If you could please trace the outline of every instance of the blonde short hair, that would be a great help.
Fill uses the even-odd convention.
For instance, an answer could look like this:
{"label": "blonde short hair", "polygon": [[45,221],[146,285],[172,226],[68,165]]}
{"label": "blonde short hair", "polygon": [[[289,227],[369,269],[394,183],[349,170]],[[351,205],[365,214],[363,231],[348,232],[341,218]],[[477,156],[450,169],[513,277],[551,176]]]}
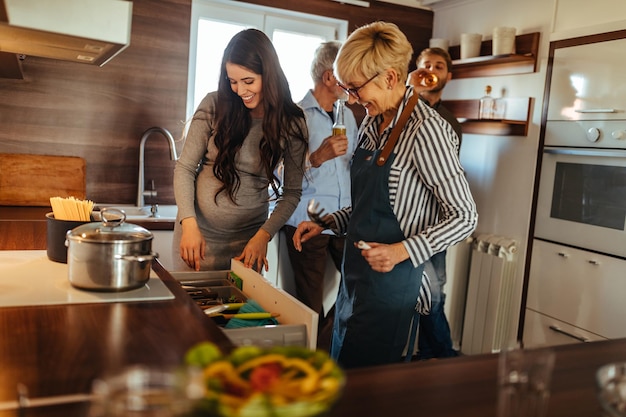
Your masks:
{"label": "blonde short hair", "polygon": [[412,46],[402,31],[395,24],[381,21],[377,21],[363,26],[351,33],[340,49],[334,64],[334,71],[337,78],[343,82],[351,80],[356,76],[360,78],[367,79],[392,67],[398,73],[399,81],[403,83],[406,81],[413,52]]}

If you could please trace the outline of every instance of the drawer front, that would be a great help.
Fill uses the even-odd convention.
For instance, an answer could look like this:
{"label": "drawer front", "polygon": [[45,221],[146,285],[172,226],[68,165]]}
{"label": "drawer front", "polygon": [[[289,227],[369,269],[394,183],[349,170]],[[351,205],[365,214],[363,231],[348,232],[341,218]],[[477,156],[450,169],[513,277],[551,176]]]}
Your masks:
{"label": "drawer front", "polygon": [[544,315],[530,309],[526,309],[524,324],[523,343],[525,348],[532,348],[546,346],[552,346],[606,340],[603,337],[584,330]]}
{"label": "drawer front", "polygon": [[[240,329],[225,329],[224,333],[236,344],[248,344],[252,343],[267,346],[271,345],[298,346],[304,346],[312,349],[316,349],[318,322],[319,318],[317,313],[312,310],[282,289],[276,287],[264,277],[252,269],[244,267],[242,263],[233,259],[231,261],[232,272],[242,280],[242,292],[246,298],[254,300],[266,311],[279,314],[278,318],[279,326],[248,327]],[[222,297],[225,297],[218,292],[226,289],[235,290],[235,287],[227,288],[223,282],[229,283],[229,270],[222,271],[174,271],[169,273],[177,280],[200,288],[210,287]]]}
{"label": "drawer front", "polygon": [[626,330],[622,318],[626,316],[626,280],[626,261],[565,246],[534,240],[526,307],[575,326],[611,339],[626,337]]}
{"label": "drawer front", "polygon": [[282,325],[305,325],[307,334],[307,348],[316,349],[317,338],[318,322],[319,318],[317,313],[312,310],[282,289],[276,287],[261,275],[249,268],[244,267],[240,261],[231,259],[231,268],[234,273],[242,279],[242,291],[247,297],[256,301],[267,311],[279,313],[278,321]]}
{"label": "drawer front", "polygon": [[235,345],[242,346],[252,345],[265,347],[276,346],[294,346],[309,347],[309,341],[307,335],[307,329],[305,324],[299,325],[286,325],[254,327],[227,329],[223,329],[224,333]]}

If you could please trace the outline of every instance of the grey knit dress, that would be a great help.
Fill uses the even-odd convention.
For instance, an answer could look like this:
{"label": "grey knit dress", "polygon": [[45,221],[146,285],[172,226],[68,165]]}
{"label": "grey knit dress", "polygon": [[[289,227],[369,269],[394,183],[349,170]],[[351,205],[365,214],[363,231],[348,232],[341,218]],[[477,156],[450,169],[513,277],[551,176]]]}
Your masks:
{"label": "grey knit dress", "polygon": [[201,270],[230,270],[230,259],[240,255],[250,238],[261,228],[274,236],[290,216],[299,202],[304,168],[303,162],[304,144],[296,140],[288,140],[284,147],[284,180],[281,197],[269,217],[269,181],[261,165],[259,146],[262,136],[262,119],[253,119],[251,129],[236,157],[235,164],[241,182],[233,203],[225,192],[219,193],[216,203],[215,196],[222,184],[213,174],[213,165],[217,152],[212,125],[217,95],[211,92],[201,103],[190,126],[181,156],[176,165],[174,176],[174,185],[178,214],[174,231],[173,248],[174,270],[190,269],[180,258],[181,219],[194,216],[207,243],[205,258],[201,264]]}

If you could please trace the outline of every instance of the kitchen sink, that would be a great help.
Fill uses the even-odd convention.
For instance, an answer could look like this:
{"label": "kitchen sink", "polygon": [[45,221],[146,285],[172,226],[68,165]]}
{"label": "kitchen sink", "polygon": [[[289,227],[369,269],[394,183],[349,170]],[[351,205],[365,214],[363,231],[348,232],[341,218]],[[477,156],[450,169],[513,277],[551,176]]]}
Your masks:
{"label": "kitchen sink", "polygon": [[152,214],[151,210],[151,206],[138,207],[133,205],[117,204],[97,204],[92,215],[97,221],[101,220],[99,210],[103,208],[109,208],[123,211],[126,215],[126,220],[131,220],[152,221],[156,222],[161,221],[171,221],[175,220],[177,212],[177,205],[158,205],[156,214]]}

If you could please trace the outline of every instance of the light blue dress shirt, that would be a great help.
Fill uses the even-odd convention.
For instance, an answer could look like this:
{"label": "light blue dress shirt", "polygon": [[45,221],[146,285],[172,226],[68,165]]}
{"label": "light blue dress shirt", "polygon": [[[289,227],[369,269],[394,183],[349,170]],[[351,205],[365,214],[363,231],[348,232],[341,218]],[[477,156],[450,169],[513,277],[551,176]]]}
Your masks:
{"label": "light blue dress shirt", "polygon": [[[358,129],[355,118],[351,110],[346,107],[344,115],[348,141],[348,149],[345,155],[326,161],[319,168],[309,167],[303,180],[302,197],[296,209],[286,224],[296,227],[303,221],[309,220],[307,213],[307,206],[310,199],[314,198],[327,214],[351,205],[350,184],[350,161],[356,146],[357,134]],[[333,121],[326,111],[320,107],[310,89],[299,104],[304,111],[309,133],[309,153],[316,151],[325,139],[332,134]],[[331,230],[323,233],[332,234]],[[337,104],[333,105],[335,112]]]}

